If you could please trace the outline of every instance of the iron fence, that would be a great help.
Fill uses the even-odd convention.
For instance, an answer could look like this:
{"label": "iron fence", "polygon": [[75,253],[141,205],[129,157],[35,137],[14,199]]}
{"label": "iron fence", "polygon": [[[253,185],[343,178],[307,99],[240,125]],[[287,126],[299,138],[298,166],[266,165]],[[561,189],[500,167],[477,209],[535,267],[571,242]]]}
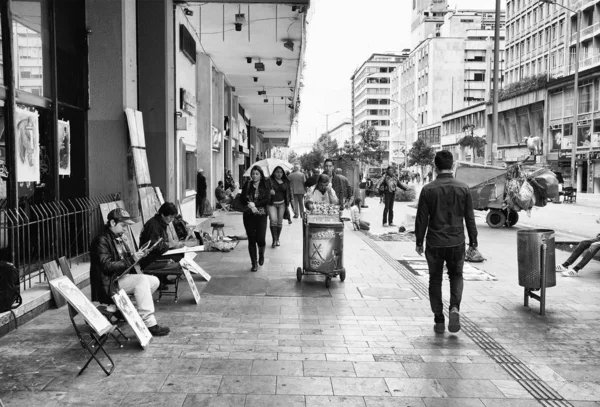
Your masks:
{"label": "iron fence", "polygon": [[54,260],[64,256],[71,262],[79,263],[88,259],[89,255],[89,246],[93,238],[100,233],[104,223],[100,209],[100,204],[114,201],[120,199],[119,194],[110,194],[95,197],[70,199],[63,201],[56,201],[34,204],[30,204],[26,201],[22,201],[17,209],[7,209],[5,201],[0,208],[0,258],[13,262],[20,272],[21,290],[28,290],[35,281],[42,282],[45,278],[42,267],[44,263]]}

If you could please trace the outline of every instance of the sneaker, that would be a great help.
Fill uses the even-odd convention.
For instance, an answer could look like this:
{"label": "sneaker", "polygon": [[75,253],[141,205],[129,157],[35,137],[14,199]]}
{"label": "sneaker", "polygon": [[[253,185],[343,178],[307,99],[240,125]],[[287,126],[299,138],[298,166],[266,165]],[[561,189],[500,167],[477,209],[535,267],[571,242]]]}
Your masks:
{"label": "sneaker", "polygon": [[387,223],[383,223],[383,227],[388,227],[388,224]]}
{"label": "sneaker", "polygon": [[575,270],[571,267],[567,267],[566,270],[561,273],[563,277],[577,277],[579,276],[578,271]]}
{"label": "sneaker", "polygon": [[561,264],[557,264],[555,269],[557,273],[558,272],[562,272],[560,273],[567,272],[569,268],[570,267],[566,267]]}
{"label": "sneaker", "polygon": [[148,328],[148,329],[152,335],[153,336],[165,336],[169,334],[171,330],[167,327],[156,325],[153,326]]}
{"label": "sneaker", "polygon": [[455,333],[459,331],[460,329],[460,316],[459,312],[457,308],[452,308],[450,312],[449,322],[448,329],[450,332]]}
{"label": "sneaker", "polygon": [[391,227],[395,227],[397,225],[393,223],[389,223],[390,228]]}
{"label": "sneaker", "polygon": [[434,327],[434,331],[437,333],[444,333],[445,331],[445,323],[443,322],[438,322],[440,323],[435,323]]}

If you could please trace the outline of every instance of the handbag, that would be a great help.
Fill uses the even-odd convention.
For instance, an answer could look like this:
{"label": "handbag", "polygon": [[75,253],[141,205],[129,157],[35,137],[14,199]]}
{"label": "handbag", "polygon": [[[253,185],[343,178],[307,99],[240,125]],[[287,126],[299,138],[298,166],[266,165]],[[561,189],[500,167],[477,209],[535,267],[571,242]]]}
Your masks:
{"label": "handbag", "polygon": [[245,208],[247,209],[243,212],[248,213],[257,216],[266,216],[267,214],[267,213],[264,207],[256,207],[257,211],[258,212],[254,212],[249,208]]}

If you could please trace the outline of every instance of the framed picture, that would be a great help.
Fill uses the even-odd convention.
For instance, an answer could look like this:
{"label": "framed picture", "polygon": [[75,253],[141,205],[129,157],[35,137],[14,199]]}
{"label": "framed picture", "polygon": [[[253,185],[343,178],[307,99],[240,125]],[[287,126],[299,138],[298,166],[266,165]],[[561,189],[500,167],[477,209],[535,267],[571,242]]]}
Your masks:
{"label": "framed picture", "polygon": [[213,126],[212,129],[212,148],[215,150],[220,150],[222,139],[222,133],[220,130]]}
{"label": "framed picture", "polygon": [[125,291],[121,289],[118,293],[112,296],[114,302],[121,312],[139,340],[142,347],[145,349],[152,338],[152,336],[139,314],[131,302]]}
{"label": "framed picture", "polygon": [[71,152],[70,141],[70,122],[66,121],[58,120],[58,128],[57,139],[58,145],[57,149],[58,153],[59,175],[65,175],[69,176],[71,173],[71,161],[70,156]]}
{"label": "framed picture", "polygon": [[183,274],[184,274],[192,292],[196,304],[199,304],[201,298],[197,288],[194,280],[191,274],[191,270],[192,266],[185,258],[179,261],[182,268]]}
{"label": "framed picture", "polygon": [[39,130],[39,116],[37,111],[33,111],[20,108],[15,108],[15,140],[16,146],[15,150],[16,154],[16,182],[40,182],[40,159]]}

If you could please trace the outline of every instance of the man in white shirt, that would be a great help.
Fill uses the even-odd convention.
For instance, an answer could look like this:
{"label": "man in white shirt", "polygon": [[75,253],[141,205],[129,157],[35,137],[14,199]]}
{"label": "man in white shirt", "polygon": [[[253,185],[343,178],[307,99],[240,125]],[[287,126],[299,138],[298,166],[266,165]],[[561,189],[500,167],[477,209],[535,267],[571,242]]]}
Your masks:
{"label": "man in white shirt", "polygon": [[333,188],[329,186],[330,182],[329,176],[325,174],[321,174],[318,179],[318,182],[313,191],[311,195],[310,201],[316,203],[338,204],[338,198]]}

